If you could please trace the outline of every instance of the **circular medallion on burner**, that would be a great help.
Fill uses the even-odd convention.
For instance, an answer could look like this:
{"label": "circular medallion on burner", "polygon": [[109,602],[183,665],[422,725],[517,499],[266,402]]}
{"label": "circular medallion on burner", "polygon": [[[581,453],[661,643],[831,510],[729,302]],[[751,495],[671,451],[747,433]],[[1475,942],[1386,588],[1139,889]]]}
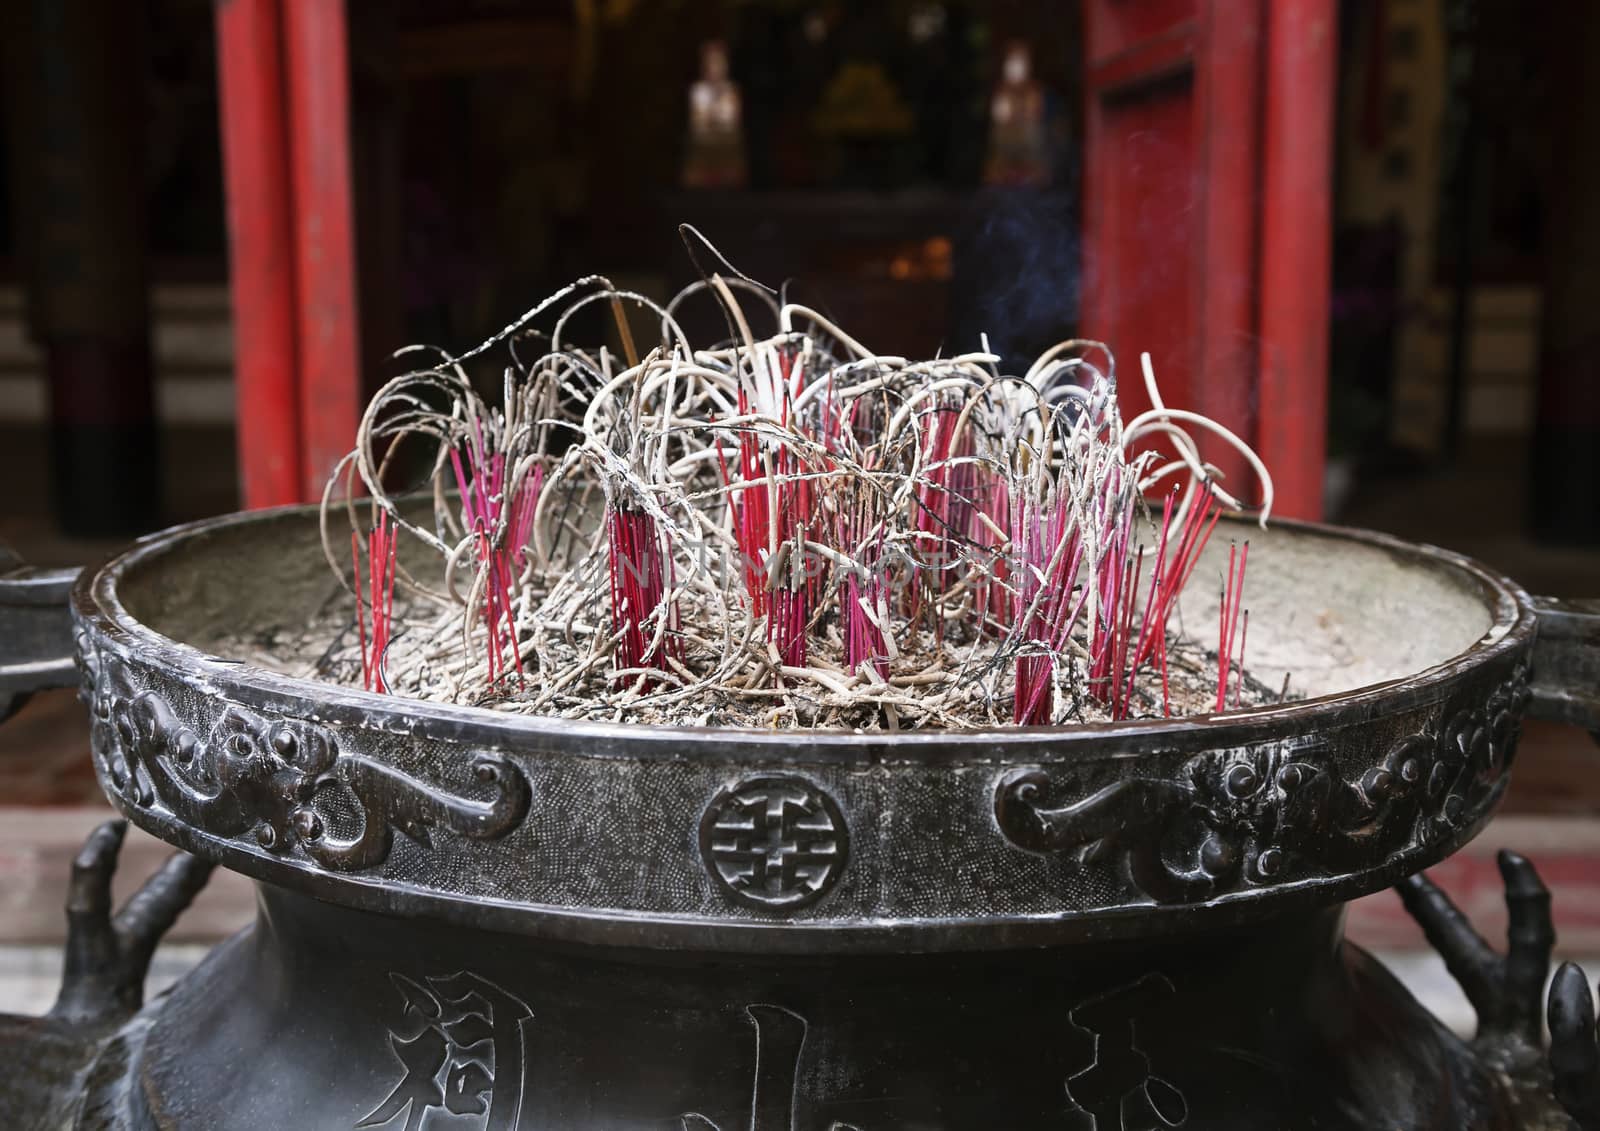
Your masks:
{"label": "circular medallion on burner", "polygon": [[700,844],[704,862],[720,888],[738,904],[763,910],[789,912],[815,903],[831,889],[846,865],[849,835],[841,811],[832,798],[803,778],[780,776],[750,778],[718,794],[707,808],[700,824]]}

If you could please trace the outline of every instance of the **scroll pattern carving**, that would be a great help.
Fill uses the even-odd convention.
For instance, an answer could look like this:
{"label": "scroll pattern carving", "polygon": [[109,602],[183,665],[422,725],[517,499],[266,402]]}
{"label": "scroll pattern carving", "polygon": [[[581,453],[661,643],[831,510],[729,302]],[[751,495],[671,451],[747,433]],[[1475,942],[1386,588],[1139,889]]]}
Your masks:
{"label": "scroll pattern carving", "polygon": [[[211,725],[193,725],[162,695],[133,686],[124,663],[98,651],[80,634],[79,657],[91,719],[92,745],[108,786],[131,806],[148,809],[159,806],[213,836],[252,839],[260,848],[277,855],[299,855],[330,871],[357,871],[373,867],[388,859],[396,830],[428,847],[437,828],[482,841],[502,837],[520,825],[528,812],[532,792],[523,771],[506,758],[483,754],[470,763],[470,772],[486,799],[458,796],[367,757],[341,752],[330,728],[295,717],[269,717],[230,703]],[[332,810],[356,813],[360,828],[349,835],[335,835],[325,815]]]}
{"label": "scroll pattern carving", "polygon": [[1369,767],[1351,774],[1332,767],[1317,754],[1326,748],[1316,738],[1242,751],[1208,751],[1189,760],[1172,778],[1131,777],[1064,804],[1056,799],[1072,794],[1068,773],[1032,768],[1011,771],[1000,780],[994,808],[1001,833],[1016,847],[1039,853],[1078,852],[1084,866],[1118,867],[1131,887],[1158,903],[1188,903],[1295,877],[1346,873],[1378,865],[1394,853],[1432,843],[1457,831],[1489,799],[1510,763],[1530,696],[1528,666],[1520,662],[1481,704],[1451,712],[1435,732],[1408,735],[1379,751]]}

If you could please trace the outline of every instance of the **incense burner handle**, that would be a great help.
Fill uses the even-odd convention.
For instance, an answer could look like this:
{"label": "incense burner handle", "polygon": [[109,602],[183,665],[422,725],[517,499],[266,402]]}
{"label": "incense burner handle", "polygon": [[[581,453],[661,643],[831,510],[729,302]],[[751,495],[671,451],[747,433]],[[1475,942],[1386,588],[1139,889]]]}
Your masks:
{"label": "incense burner handle", "polygon": [[1534,717],[1584,727],[1600,741],[1600,598],[1568,599],[1541,597],[1533,599],[1538,613],[1538,632],[1533,661],[1530,714]]}
{"label": "incense burner handle", "polygon": [[80,569],[41,569],[28,566],[10,547],[0,542],[0,722],[9,717],[34,691],[75,685],[78,679],[73,660],[73,640],[68,598]]}

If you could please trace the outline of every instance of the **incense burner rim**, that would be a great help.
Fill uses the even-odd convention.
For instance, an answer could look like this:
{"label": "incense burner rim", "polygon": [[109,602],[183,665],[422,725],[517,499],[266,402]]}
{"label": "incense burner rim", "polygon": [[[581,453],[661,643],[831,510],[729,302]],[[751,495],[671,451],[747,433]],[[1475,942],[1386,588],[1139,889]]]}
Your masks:
{"label": "incense burner rim", "polygon": [[[693,759],[744,761],[754,750],[787,763],[965,761],[963,749],[1004,744],[1009,751],[1002,761],[1024,761],[1067,754],[1074,759],[1135,753],[1152,744],[1170,746],[1177,735],[1193,735],[1196,745],[1219,746],[1261,733],[1304,731],[1308,726],[1398,695],[1424,694],[1446,682],[1464,665],[1510,654],[1531,641],[1538,620],[1533,598],[1514,580],[1463,554],[1369,530],[1287,519],[1273,519],[1273,526],[1325,538],[1359,543],[1469,579],[1491,609],[1491,626],[1468,649],[1406,677],[1284,703],[1212,714],[1051,725],[892,732],[614,723],[521,714],[482,707],[387,695],[341,684],[281,674],[212,655],[145,626],[124,608],[116,584],[128,571],[194,538],[235,526],[318,513],[314,505],[290,505],[193,521],[149,535],[80,575],[72,594],[74,618],[175,666],[189,668],[264,705],[294,701],[318,703],[330,718],[404,712],[415,718],[405,732],[436,725],[461,738],[500,742],[514,738],[552,742],[587,757],[683,759],[685,743],[694,743]],[[1051,750],[1062,743],[1075,747],[1068,753]]]}
{"label": "incense burner rim", "polygon": [[[579,944],[795,955],[1001,949],[1144,937],[1245,923],[1367,894],[1438,861],[1475,835],[1502,797],[1527,691],[1536,623],[1533,602],[1516,584],[1458,555],[1366,532],[1284,523],[1310,537],[1355,540],[1465,579],[1482,598],[1490,628],[1466,651],[1412,676],[1309,701],[1206,718],[924,734],[779,733],[566,722],[372,694],[226,662],[159,634],[125,609],[117,589],[127,571],[206,535],[264,521],[313,521],[310,507],[204,521],[149,537],[77,583],[72,602],[97,774],[113,804],[148,832],[262,881],[351,907]],[[799,839],[808,864],[764,890],[747,883],[748,851],[728,848],[730,818],[780,796],[797,817],[778,821],[777,841]],[[365,817],[339,836],[324,828],[309,799],[324,785],[339,788]]]}

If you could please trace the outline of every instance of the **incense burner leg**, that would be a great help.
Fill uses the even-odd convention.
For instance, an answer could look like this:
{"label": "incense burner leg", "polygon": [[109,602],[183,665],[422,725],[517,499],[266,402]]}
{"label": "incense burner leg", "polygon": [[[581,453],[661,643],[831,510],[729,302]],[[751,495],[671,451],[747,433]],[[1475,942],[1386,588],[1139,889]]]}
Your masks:
{"label": "incense burner leg", "polygon": [[1508,915],[1508,948],[1503,956],[1478,934],[1464,914],[1424,875],[1411,876],[1397,888],[1408,911],[1416,919],[1473,1006],[1480,1024],[1471,1046],[1476,1058],[1504,1082],[1515,1116],[1514,1126],[1532,1131],[1600,1131],[1600,1050],[1596,1049],[1593,1005],[1581,970],[1566,962],[1550,988],[1548,1011],[1552,1043],[1547,1057],[1541,1030],[1541,998],[1555,939],[1550,894],[1529,860],[1503,849],[1497,860],[1505,884]]}
{"label": "incense burner leg", "polygon": [[119,1127],[103,1110],[116,1105],[127,1084],[127,1064],[149,1024],[150,1012],[143,1010],[144,983],[152,955],[161,937],[207,881],[212,864],[178,853],[117,912],[112,913],[111,882],[127,823],[114,820],[97,828],[74,861],[66,909],[69,926],[61,988],[53,1009],[43,1017],[0,1016],[0,1125],[8,1130]]}
{"label": "incense burner leg", "polygon": [[1600,1131],[1600,1047],[1597,1043],[1594,1003],[1583,970],[1568,961],[1560,967],[1551,985],[1548,1015],[1551,1038],[1550,1060],[1555,1095],[1576,1122],[1579,1131]]}

